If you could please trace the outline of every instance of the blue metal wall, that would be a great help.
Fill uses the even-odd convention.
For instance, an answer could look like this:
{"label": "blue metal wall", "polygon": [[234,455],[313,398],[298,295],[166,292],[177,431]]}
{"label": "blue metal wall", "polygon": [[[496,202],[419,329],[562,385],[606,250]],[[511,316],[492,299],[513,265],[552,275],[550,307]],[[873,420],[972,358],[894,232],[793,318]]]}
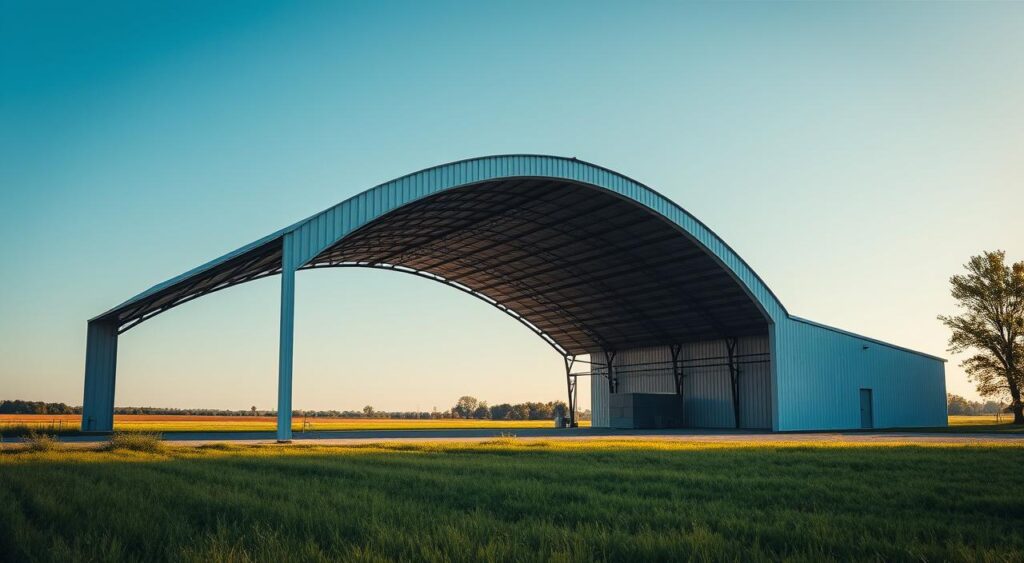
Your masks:
{"label": "blue metal wall", "polygon": [[793,317],[775,326],[774,341],[776,372],[776,430],[856,429],[861,425],[859,395],[860,388],[870,388],[873,396],[874,428],[946,426],[946,408],[944,362],[940,359]]}

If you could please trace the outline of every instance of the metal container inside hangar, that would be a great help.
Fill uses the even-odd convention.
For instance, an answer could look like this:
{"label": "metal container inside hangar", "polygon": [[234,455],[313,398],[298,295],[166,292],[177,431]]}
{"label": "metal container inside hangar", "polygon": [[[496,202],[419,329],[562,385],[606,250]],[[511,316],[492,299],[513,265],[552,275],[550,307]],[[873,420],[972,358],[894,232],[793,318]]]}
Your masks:
{"label": "metal container inside hangar", "polygon": [[575,407],[579,377],[591,377],[593,426],[771,429],[775,431],[945,426],[944,360],[792,316],[755,272],[723,240],[685,210],[647,186],[611,170],[572,158],[531,155],[506,155],[470,159],[433,167],[389,181],[158,285],[88,321],[83,430],[107,432],[112,428],[118,335],[188,301],[253,279],[281,275],[281,305],[278,381],[278,439],[290,439],[295,276],[298,271],[330,267],[378,268],[417,276],[448,285],[499,309],[539,336],[564,359],[567,399]]}

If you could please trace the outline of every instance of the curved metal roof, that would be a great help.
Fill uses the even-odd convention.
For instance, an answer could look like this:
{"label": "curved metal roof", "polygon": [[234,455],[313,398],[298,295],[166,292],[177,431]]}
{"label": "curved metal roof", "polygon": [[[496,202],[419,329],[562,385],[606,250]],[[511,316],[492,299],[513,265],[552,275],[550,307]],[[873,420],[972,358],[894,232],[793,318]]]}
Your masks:
{"label": "curved metal roof", "polygon": [[562,353],[580,353],[766,333],[768,325],[787,316],[784,308],[757,275],[713,232],[681,208],[648,187],[609,170],[574,159],[543,156],[517,155],[477,158],[434,167],[377,186],[309,218],[154,287],[94,319],[116,322],[122,332],[175,306],[214,291],[281,272],[284,245],[289,245],[294,262],[283,266],[298,269],[326,267],[377,267],[407,272],[442,281],[485,300],[519,319]]}

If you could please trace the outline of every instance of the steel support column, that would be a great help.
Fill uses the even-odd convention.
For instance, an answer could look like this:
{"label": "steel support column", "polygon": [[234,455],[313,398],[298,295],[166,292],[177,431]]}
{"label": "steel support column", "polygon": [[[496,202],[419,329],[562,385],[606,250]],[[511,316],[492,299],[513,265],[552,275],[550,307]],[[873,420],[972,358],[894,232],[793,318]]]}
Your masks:
{"label": "steel support column", "polygon": [[277,439],[280,443],[290,441],[292,437],[292,382],[294,319],[295,275],[296,270],[294,262],[293,236],[290,232],[284,236],[283,243],[281,282],[281,307],[279,353]]}
{"label": "steel support column", "polygon": [[609,393],[613,394],[617,393],[618,387],[618,380],[614,373],[613,364],[616,353],[615,351],[611,351],[605,350],[604,353],[606,361],[606,374],[609,384]]}
{"label": "steel support column", "polygon": [[84,393],[81,429],[87,432],[113,432],[113,418],[116,366],[118,327],[116,320],[110,321],[97,320],[88,322]]}
{"label": "steel support column", "polygon": [[577,383],[578,385],[577,375],[572,373],[572,368],[575,362],[575,355],[566,355],[564,358],[566,371],[568,398],[569,420],[569,427],[572,428],[579,426],[576,420],[577,400]]}
{"label": "steel support column", "polygon": [[670,348],[672,360],[673,372],[677,395],[683,395],[683,373],[679,359],[680,357],[682,346],[677,344],[678,345],[671,345]]}
{"label": "steel support column", "polygon": [[736,358],[737,339],[731,338],[726,340],[728,365],[730,374],[732,397],[735,424],[735,428],[740,428],[740,411],[739,388],[739,376],[740,370]]}

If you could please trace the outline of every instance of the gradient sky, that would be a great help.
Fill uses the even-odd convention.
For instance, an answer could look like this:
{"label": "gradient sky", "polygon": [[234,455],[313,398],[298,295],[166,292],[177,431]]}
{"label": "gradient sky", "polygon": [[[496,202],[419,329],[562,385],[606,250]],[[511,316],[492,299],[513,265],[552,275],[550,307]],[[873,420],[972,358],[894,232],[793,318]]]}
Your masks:
{"label": "gradient sky", "polygon": [[[1024,3],[894,4],[471,3],[167,3],[50,3],[2,1],[0,18],[0,397],[81,403],[86,320],[140,291],[384,181],[432,165],[479,155],[524,152],[574,156],[620,171],[659,190],[709,225],[753,267],[794,314],[947,358],[947,389],[975,398],[956,358],[945,352],[947,332],[934,317],[953,311],[947,280],[974,253],[999,247],[1024,260]],[[429,281],[385,271],[302,271],[297,280],[295,408],[446,409],[463,393],[493,402],[565,399],[561,359],[529,331],[489,305]],[[269,409],[275,407],[279,280],[271,277],[175,309],[121,336],[116,404]]]}

